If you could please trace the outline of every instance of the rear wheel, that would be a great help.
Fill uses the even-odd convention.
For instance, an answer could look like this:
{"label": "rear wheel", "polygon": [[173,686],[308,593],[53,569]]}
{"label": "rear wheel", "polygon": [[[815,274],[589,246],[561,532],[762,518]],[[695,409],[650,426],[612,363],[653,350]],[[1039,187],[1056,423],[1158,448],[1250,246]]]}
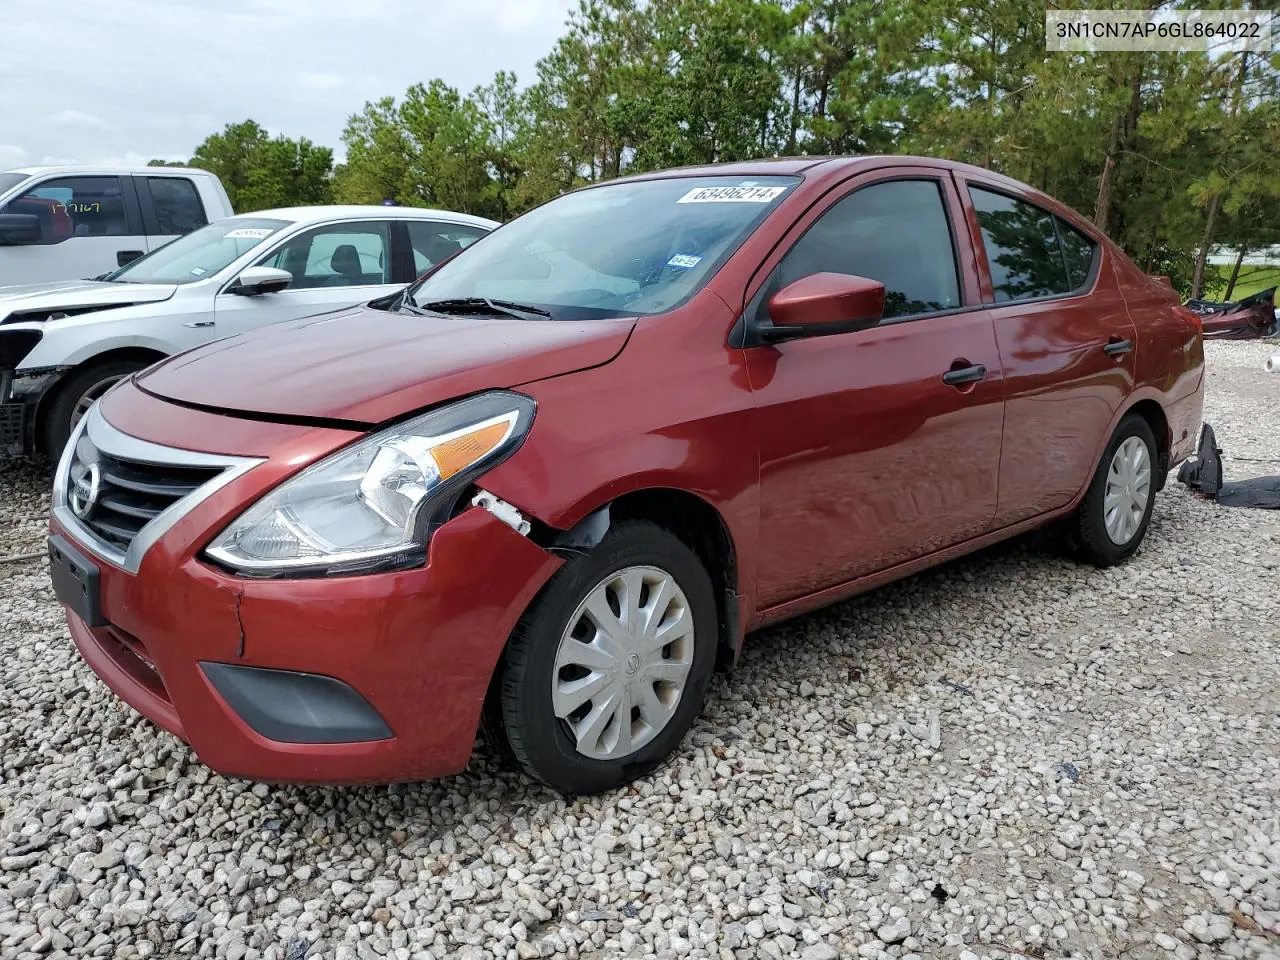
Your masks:
{"label": "rear wheel", "polygon": [[55,460],[59,457],[72,432],[94,403],[119,381],[147,366],[145,361],[118,359],[89,364],[68,376],[59,386],[45,424],[45,453]]}
{"label": "rear wheel", "polygon": [[1068,541],[1079,559],[1105,568],[1122,562],[1136,551],[1145,537],[1154,504],[1156,485],[1157,444],[1151,427],[1143,417],[1132,414],[1123,419],[1116,429],[1083,501],[1066,524]]}
{"label": "rear wheel", "polygon": [[712,581],[694,553],[673,534],[648,521],[628,521],[613,527],[596,549],[565,564],[523,618],[505,651],[495,705],[506,747],[525,772],[570,795],[608,790],[647,773],[663,762],[674,750],[699,714],[715,661],[717,624]]}

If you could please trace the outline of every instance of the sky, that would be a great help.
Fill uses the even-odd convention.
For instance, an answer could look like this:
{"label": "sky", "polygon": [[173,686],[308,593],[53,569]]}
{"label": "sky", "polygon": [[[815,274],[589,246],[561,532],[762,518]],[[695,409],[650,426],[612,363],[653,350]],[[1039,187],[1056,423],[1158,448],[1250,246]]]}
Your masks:
{"label": "sky", "polygon": [[490,80],[497,70],[515,71],[522,84],[533,81],[535,62],[551,50],[574,0],[0,0],[0,170],[38,163],[143,164],[153,158],[185,160],[205,137],[230,123],[252,118],[274,133],[307,138],[341,152],[339,138],[347,118],[369,100],[402,93],[412,83],[438,78],[465,91]]}

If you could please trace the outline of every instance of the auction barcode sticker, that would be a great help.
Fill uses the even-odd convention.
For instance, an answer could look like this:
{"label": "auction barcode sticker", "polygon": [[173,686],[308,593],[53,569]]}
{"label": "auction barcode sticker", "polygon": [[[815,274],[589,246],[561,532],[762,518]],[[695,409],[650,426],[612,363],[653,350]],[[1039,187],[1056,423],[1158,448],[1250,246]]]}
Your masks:
{"label": "auction barcode sticker", "polygon": [[765,187],[754,186],[716,186],[696,188],[687,192],[676,203],[770,203],[787,190],[784,186]]}
{"label": "auction barcode sticker", "polygon": [[272,234],[273,230],[269,228],[238,228],[230,231],[225,235],[224,239],[262,239]]}

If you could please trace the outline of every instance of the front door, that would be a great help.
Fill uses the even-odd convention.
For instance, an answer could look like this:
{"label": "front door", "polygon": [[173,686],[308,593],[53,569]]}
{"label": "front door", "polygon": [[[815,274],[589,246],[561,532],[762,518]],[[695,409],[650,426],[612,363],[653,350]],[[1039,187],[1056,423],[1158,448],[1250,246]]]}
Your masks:
{"label": "front door", "polygon": [[886,286],[885,319],[875,328],[840,335],[792,341],[748,350],[747,364],[755,402],[761,459],[759,598],[764,609],[885,569],[988,532],[995,517],[1003,406],[1000,360],[990,314],[980,305],[967,238],[951,228],[961,215],[955,189],[945,172],[897,169],[863,177],[818,214],[811,214],[792,232],[805,231],[771,271],[747,308],[766,311],[770,294],[811,273],[836,272],[873,278]]}
{"label": "front door", "polygon": [[90,279],[117,269],[122,255],[146,252],[141,219],[128,202],[119,176],[55,176],[30,186],[0,209],[0,213],[35,216],[41,234],[37,242],[22,245],[0,246],[0,285]]}
{"label": "front door", "polygon": [[287,289],[278,293],[244,297],[227,290],[218,296],[216,308],[217,337],[226,337],[272,323],[304,317],[359,304],[394,293],[406,284],[394,280],[390,222],[383,220],[328,224],[305,231],[285,241],[254,264],[287,270],[295,277]]}

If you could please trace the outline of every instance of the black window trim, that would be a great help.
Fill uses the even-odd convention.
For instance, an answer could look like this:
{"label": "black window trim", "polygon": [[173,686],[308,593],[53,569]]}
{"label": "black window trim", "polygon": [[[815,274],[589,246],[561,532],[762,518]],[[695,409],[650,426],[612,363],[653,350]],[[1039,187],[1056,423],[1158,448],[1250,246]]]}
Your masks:
{"label": "black window trim", "polygon": [[[148,237],[175,237],[183,235],[160,233],[158,216],[156,212],[150,186],[150,179],[186,180],[194,190],[197,201],[205,218],[205,226],[210,225],[209,212],[201,195],[199,186],[192,177],[184,175],[160,175],[148,173],[144,174],[134,174],[125,179],[130,180],[142,213],[142,224]],[[146,183],[139,183],[145,179]]]}
{"label": "black window trim", "polygon": [[[388,252],[394,272],[394,225],[398,220],[390,218],[362,217],[357,219],[340,219],[302,224],[297,221],[291,222],[294,229],[282,237],[276,237],[274,245],[264,252],[256,254],[247,266],[253,266],[273,255],[288,243],[305,233],[326,227],[342,226],[356,224],[365,224],[386,225],[388,234]],[[228,294],[245,267],[234,274],[219,291],[217,295]],[[400,282],[395,279],[378,284],[364,285],[342,288],[327,288],[330,289],[369,289],[373,287],[394,285]],[[290,288],[281,292],[291,292]]]}
{"label": "black window trim", "polygon": [[[968,197],[969,204],[977,214],[971,191],[976,188],[1033,207],[1050,218],[1054,228],[1054,236],[1059,248],[1059,254],[1069,283],[1071,279],[1071,272],[1067,263],[1058,225],[1059,220],[1085,237],[1093,244],[1093,254],[1089,272],[1084,283],[1065,292],[1035,297],[1012,299],[1001,301],[995,299],[995,289],[992,283],[992,302],[983,305],[992,309],[1024,304],[1034,304],[1075,298],[1092,293],[1097,281],[1102,258],[1099,253],[1101,245],[1099,241],[1064,218],[1033,201],[980,180],[972,180],[965,177],[963,181]],[[992,281],[990,261],[979,221],[979,232],[988,283]]]}
{"label": "black window trim", "polygon": [[[915,171],[898,176],[889,176],[856,183],[836,196],[786,249],[742,310],[729,335],[729,346],[739,348],[764,345],[752,341],[748,327],[747,316],[759,312],[763,305],[759,298],[768,287],[770,279],[791,252],[826,215],[838,205],[861,190],[888,183],[903,182],[932,182],[938,190],[951,241],[957,291],[961,303],[955,307],[881,319],[872,329],[929,319],[958,315],[991,307],[985,303],[967,304],[965,285],[960,267],[960,247],[948,199],[946,185],[949,180],[949,171],[940,169],[935,172]],[[812,209],[848,185],[848,181],[842,181],[821,197],[795,219],[800,220]],[[763,261],[751,275],[748,286],[753,282],[763,266]],[[766,255],[766,261],[773,256],[776,246]]]}
{"label": "black window trim", "polygon": [[60,180],[115,180],[119,189],[125,216],[127,234],[88,238],[71,235],[53,243],[30,244],[30,246],[54,247],[74,239],[101,239],[109,237],[122,241],[132,238],[140,238],[144,236],[142,220],[138,210],[138,203],[130,177],[126,175],[99,173],[74,174],[62,173],[45,176],[32,184],[33,177],[17,185],[22,190],[7,201],[1,211],[13,202],[27,195],[30,191]]}

